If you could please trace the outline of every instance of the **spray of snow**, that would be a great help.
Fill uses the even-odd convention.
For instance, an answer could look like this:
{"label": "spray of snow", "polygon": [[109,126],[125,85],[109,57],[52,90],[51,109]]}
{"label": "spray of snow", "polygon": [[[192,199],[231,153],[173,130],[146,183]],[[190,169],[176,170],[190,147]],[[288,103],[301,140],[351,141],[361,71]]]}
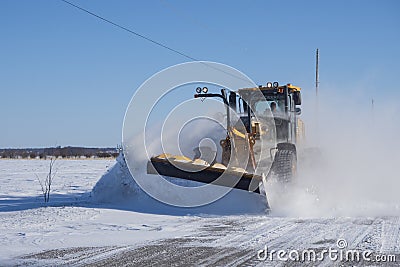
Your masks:
{"label": "spray of snow", "polygon": [[[310,216],[314,217],[359,216],[394,216],[400,214],[400,197],[398,190],[400,183],[398,168],[400,143],[396,135],[400,127],[395,122],[399,111],[397,105],[386,102],[384,106],[375,106],[373,111],[369,102],[361,106],[354,101],[360,98],[359,94],[351,97],[349,93],[346,98],[329,95],[321,95],[318,111],[318,124],[312,124],[313,119],[308,120],[308,147],[318,147],[318,149],[299,149],[299,174],[294,184],[289,188],[282,189],[280,185],[273,181],[269,181],[268,192],[269,199],[273,211],[272,214],[284,216]],[[315,110],[312,106],[306,104],[302,110]]]}
{"label": "spray of snow", "polygon": [[[198,214],[220,215],[235,214],[264,214],[268,206],[265,201],[265,198],[261,195],[235,189],[216,201],[206,205],[190,208],[179,207],[168,205],[157,200],[148,195],[136,182],[131,175],[124,157],[122,155],[118,158],[114,167],[100,179],[93,189],[92,193],[93,199],[97,202],[107,202],[113,205],[117,205],[126,209],[149,213],[171,214],[175,215]],[[161,141],[161,124],[152,125],[150,131],[146,131],[147,151],[148,155],[137,153],[130,155],[130,160],[134,161],[137,168],[134,173],[142,179],[146,181],[147,185],[152,186],[152,190],[168,190],[161,186],[159,180],[155,179],[156,176],[147,174],[146,165],[148,160],[148,156],[158,155],[166,152],[177,155],[182,154],[190,157],[194,156],[193,148],[197,147],[202,144],[202,139],[215,144],[214,145],[220,152],[219,141],[227,135],[222,126],[217,123],[213,123],[208,119],[195,119],[184,125],[181,129],[178,127],[171,127],[163,132]],[[198,197],[208,199],[207,195],[196,195],[179,192],[169,189],[168,195],[176,200],[180,200],[184,203],[193,198]],[[185,187],[194,187],[204,185],[200,183],[173,178],[165,177],[168,182]],[[210,186],[207,191],[212,197],[212,194],[223,195],[218,193],[224,188],[217,186]],[[135,146],[135,142],[142,142],[143,135],[132,140],[131,145]]]}

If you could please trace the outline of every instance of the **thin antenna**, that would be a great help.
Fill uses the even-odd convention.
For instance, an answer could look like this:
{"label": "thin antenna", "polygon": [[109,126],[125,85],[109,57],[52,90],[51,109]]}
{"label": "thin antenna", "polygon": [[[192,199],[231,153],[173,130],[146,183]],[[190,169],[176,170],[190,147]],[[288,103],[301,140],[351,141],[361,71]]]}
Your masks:
{"label": "thin antenna", "polygon": [[316,78],[315,83],[316,95],[318,98],[318,94],[319,78],[319,50],[317,47],[316,54]]}
{"label": "thin antenna", "polygon": [[374,98],[371,98],[371,111],[370,118],[370,122],[372,125],[373,128],[374,126],[374,121],[375,123],[374,116],[374,110],[375,106],[374,108],[375,103]]}

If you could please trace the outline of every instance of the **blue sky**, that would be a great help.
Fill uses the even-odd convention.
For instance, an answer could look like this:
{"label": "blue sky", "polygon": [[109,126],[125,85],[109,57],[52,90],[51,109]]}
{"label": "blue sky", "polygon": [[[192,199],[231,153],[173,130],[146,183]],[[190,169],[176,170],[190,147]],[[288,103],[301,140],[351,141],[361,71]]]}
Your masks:
{"label": "blue sky", "polygon": [[[70,1],[135,31],[200,60],[216,61],[229,65],[243,72],[259,84],[269,81],[291,82],[303,88],[304,96],[311,95],[314,89],[315,49],[319,48],[321,53],[320,70],[321,91],[334,90],[343,95],[362,88],[362,96],[356,100],[359,104],[369,103],[371,98],[383,103],[389,95],[392,99],[400,96],[397,86],[400,73],[400,30],[399,1],[168,1],[160,0],[140,1],[70,0]],[[121,142],[121,130],[125,110],[136,88],[150,76],[166,67],[189,60],[103,22],[76,9],[58,0],[0,0],[0,41],[0,147],[36,147],[60,145],[113,146]]]}

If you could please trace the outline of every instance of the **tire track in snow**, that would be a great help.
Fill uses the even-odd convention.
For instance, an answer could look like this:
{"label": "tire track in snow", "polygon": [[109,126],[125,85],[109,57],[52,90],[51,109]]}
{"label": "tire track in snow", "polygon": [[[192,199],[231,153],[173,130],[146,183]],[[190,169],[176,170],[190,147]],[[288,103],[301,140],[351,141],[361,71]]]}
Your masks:
{"label": "tire track in snow", "polygon": [[382,253],[400,253],[400,218],[386,218],[383,220],[382,239],[382,245],[380,251]]}
{"label": "tire track in snow", "polygon": [[129,247],[120,247],[107,250],[103,252],[90,253],[72,252],[72,256],[64,256],[64,265],[89,266],[117,266],[138,265],[142,266],[155,265],[168,265],[175,266],[179,265],[224,266],[331,266],[336,264],[327,258],[322,262],[311,262],[307,261],[302,263],[291,261],[286,262],[272,261],[261,261],[257,259],[257,252],[266,245],[271,249],[298,250],[313,249],[317,252],[330,247],[337,250],[336,242],[338,238],[345,238],[349,249],[371,249],[378,253],[388,250],[392,253],[399,250],[399,231],[400,218],[366,218],[312,219],[280,218],[264,216],[231,216],[233,217],[209,218],[197,218],[190,223],[178,222],[179,227],[192,228],[198,228],[191,234],[187,234],[179,237],[166,239]]}
{"label": "tire track in snow", "polygon": [[34,266],[80,266],[84,265],[86,261],[92,262],[96,260],[103,259],[110,257],[115,254],[119,254],[123,251],[129,248],[125,247],[73,247],[75,248],[58,249],[50,250],[35,254],[27,255],[21,258],[20,263],[16,266],[27,266],[25,265]]}

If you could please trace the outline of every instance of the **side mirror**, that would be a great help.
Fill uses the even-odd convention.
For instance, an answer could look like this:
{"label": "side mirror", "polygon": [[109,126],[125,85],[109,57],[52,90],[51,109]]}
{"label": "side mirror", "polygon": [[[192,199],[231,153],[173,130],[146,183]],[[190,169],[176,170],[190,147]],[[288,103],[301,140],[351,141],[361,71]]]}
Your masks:
{"label": "side mirror", "polygon": [[296,106],[295,111],[296,115],[300,115],[301,113],[301,108],[297,107]]}
{"label": "side mirror", "polygon": [[302,100],[301,99],[301,95],[300,91],[296,91],[295,93],[294,91],[293,98],[295,105],[301,105]]}
{"label": "side mirror", "polygon": [[236,111],[236,93],[232,92],[229,93],[229,97],[228,99],[229,105],[232,109]]}

